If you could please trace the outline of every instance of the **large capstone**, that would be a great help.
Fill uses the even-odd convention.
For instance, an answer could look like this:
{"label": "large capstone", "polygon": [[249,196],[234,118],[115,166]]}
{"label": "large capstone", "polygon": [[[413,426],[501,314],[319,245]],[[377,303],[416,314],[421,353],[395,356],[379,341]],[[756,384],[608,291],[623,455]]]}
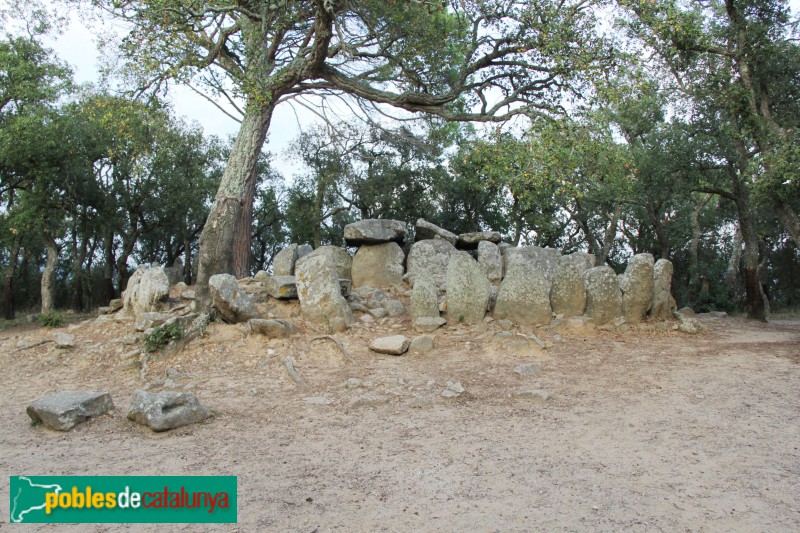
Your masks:
{"label": "large capstone", "polygon": [[482,321],[485,315],[490,296],[491,286],[483,268],[466,252],[457,252],[452,255],[447,269],[446,282],[447,320],[452,323],[476,324]]}
{"label": "large capstone", "polygon": [[253,298],[240,287],[235,277],[229,274],[216,274],[209,279],[209,290],[212,300],[212,305],[218,310],[220,315],[223,320],[229,323],[245,322],[258,315]]}
{"label": "large capstone", "polygon": [[498,320],[510,320],[515,323],[525,325],[549,324],[552,318],[552,312],[549,295],[549,288],[545,278],[543,272],[531,268],[526,271],[520,268],[514,268],[511,273],[507,274],[500,285],[494,311],[494,318]]}
{"label": "large capstone", "polygon": [[341,292],[339,281],[332,259],[326,254],[308,258],[298,264],[296,271],[296,283],[302,314],[305,319],[321,326],[330,333],[346,330],[353,322],[352,312]]}
{"label": "large capstone", "polygon": [[321,255],[325,255],[331,258],[339,279],[352,279],[351,274],[353,259],[345,249],[335,246],[325,245],[318,248],[309,254],[304,256],[298,260],[297,265],[301,264],[309,258]]}
{"label": "large capstone", "polygon": [[211,416],[210,411],[199,403],[195,395],[185,392],[164,391],[156,393],[152,393],[142,390],[135,390],[133,399],[127,415],[128,419],[147,426],[154,431],[161,432],[191,424],[202,422]]}
{"label": "large capstone", "polygon": [[482,267],[491,283],[499,283],[503,277],[503,262],[500,248],[494,243],[487,240],[483,240],[478,243],[478,262]]}
{"label": "large capstone", "polygon": [[67,431],[90,418],[102,415],[115,408],[114,407],[110,394],[106,392],[82,391],[63,391],[35,401],[27,409],[27,413],[33,422],[38,422],[51,429],[59,431]]}
{"label": "large capstone", "polygon": [[378,244],[392,242],[403,243],[406,235],[406,226],[404,222],[396,220],[370,219],[367,219],[346,225],[344,229],[344,235],[345,241],[348,246],[359,246],[367,244]]}
{"label": "large capstone", "polygon": [[480,232],[476,232],[460,234],[458,237],[456,244],[457,249],[472,250],[477,249],[479,242],[484,241],[489,241],[493,243],[499,243],[501,240],[501,236],[499,232],[493,231],[484,231]]}
{"label": "large capstone", "polygon": [[559,265],[553,284],[550,290],[550,301],[553,313],[564,316],[564,318],[583,315],[586,305],[586,291],[581,271],[573,264],[568,262]]}
{"label": "large capstone", "polygon": [[425,276],[434,280],[438,286],[444,286],[447,268],[452,254],[456,252],[455,248],[449,241],[437,239],[427,239],[415,243],[410,247],[407,263],[407,273],[406,277],[409,281],[410,285],[414,286],[417,277]]}
{"label": "large capstone", "polygon": [[671,284],[673,272],[673,265],[670,260],[660,259],[655,263],[653,272],[654,280],[654,289],[652,305],[650,311],[650,317],[654,319],[671,319],[677,308],[675,300],[671,293]]}
{"label": "large capstone", "polygon": [[622,315],[622,294],[615,272],[608,266],[599,266],[587,270],[582,274],[586,290],[587,302],[585,314],[594,321],[596,325],[603,325]]}
{"label": "large capstone", "polygon": [[410,301],[410,312],[412,320],[422,317],[439,317],[439,304],[438,299],[439,291],[436,282],[431,278],[427,276],[419,276],[415,281]]}
{"label": "large capstone", "polygon": [[439,227],[421,218],[417,220],[415,228],[415,241],[421,241],[427,239],[441,239],[446,241],[455,246],[458,238],[457,235],[445,229]]}
{"label": "large capstone", "polygon": [[546,282],[548,292],[554,280],[562,256],[558,250],[551,248],[544,248],[533,246],[528,247],[508,248],[502,249],[504,261],[504,269],[506,277],[518,271],[524,272],[541,272]]}
{"label": "large capstone", "polygon": [[161,307],[161,303],[167,301],[169,294],[169,279],[162,267],[140,265],[128,281],[127,288],[122,294],[123,304],[126,312],[133,315],[144,312],[159,311]]}
{"label": "large capstone", "polygon": [[388,287],[402,284],[404,254],[401,247],[397,243],[392,242],[383,244],[362,246],[358,250],[353,258],[352,273],[352,287]]}
{"label": "large capstone", "polygon": [[295,264],[298,258],[298,246],[295,242],[280,250],[273,260],[273,276],[293,276],[294,274]]}
{"label": "large capstone", "polygon": [[654,257],[648,253],[636,254],[628,264],[620,284],[623,295],[623,315],[627,323],[634,324],[641,322],[652,305],[654,290]]}

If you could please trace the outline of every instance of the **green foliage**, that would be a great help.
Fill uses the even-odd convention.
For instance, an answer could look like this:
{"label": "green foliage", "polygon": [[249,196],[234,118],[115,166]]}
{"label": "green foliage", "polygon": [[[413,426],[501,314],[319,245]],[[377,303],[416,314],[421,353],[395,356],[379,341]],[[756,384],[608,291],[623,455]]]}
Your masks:
{"label": "green foliage", "polygon": [[55,328],[62,327],[65,323],[65,316],[61,313],[54,313],[44,314],[44,313],[39,315],[39,322],[42,327]]}
{"label": "green foliage", "polygon": [[157,352],[161,350],[171,342],[179,340],[184,337],[184,331],[183,327],[174,323],[173,324],[165,325],[154,328],[152,332],[145,337],[145,348],[148,353]]}

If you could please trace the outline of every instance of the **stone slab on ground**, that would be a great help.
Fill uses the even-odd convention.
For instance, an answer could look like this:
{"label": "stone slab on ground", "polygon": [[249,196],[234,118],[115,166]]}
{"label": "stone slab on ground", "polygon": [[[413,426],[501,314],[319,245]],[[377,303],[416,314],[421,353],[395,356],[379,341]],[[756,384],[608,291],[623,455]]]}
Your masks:
{"label": "stone slab on ground", "polygon": [[369,347],[372,351],[392,355],[402,355],[409,349],[410,340],[402,335],[393,335],[395,336],[383,337],[375,339],[370,343]]}
{"label": "stone slab on ground", "polygon": [[27,409],[27,413],[33,422],[40,422],[45,426],[51,429],[61,431],[67,431],[92,417],[96,417],[104,414],[115,408],[109,392],[81,391],[63,391],[33,402]]}
{"label": "stone slab on ground", "polygon": [[157,393],[152,393],[142,390],[136,390],[127,415],[128,419],[147,426],[154,431],[161,432],[187,425],[201,422],[210,417],[211,413],[206,407],[202,406],[194,394],[185,392],[164,391]]}

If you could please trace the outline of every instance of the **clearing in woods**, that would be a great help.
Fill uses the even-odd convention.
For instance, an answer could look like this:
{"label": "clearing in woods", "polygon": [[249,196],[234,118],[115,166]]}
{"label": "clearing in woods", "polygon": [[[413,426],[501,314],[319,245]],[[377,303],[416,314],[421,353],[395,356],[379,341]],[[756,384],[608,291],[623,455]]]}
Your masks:
{"label": "clearing in woods", "polygon": [[[546,352],[514,350],[478,337],[492,325],[439,330],[432,352],[395,357],[371,353],[366,346],[374,337],[410,332],[408,320],[359,326],[337,337],[353,361],[347,362],[335,343],[307,331],[286,341],[244,335],[240,326],[216,324],[180,353],[151,360],[144,380],[153,389],[192,390],[216,415],[210,421],[158,435],[124,417],[133,390],[144,385],[133,360],[120,357],[133,348],[122,342],[132,329],[130,322],[82,322],[68,332],[77,338],[74,350],[57,350],[51,342],[18,349],[52,337],[53,330],[23,326],[0,332],[0,392],[2,396],[0,470],[7,475],[238,475],[239,524],[182,526],[185,531],[680,531],[799,531],[800,519],[800,318],[776,318],[767,325],[736,318],[700,317],[707,329],[700,335],[634,328],[626,333],[599,332],[587,338],[535,331],[553,346]],[[24,409],[33,399],[68,389],[110,391],[117,407],[113,415],[92,420],[64,434],[32,427]],[[164,531],[163,526],[65,525],[64,531]],[[0,516],[7,522],[9,500],[7,479],[0,482]],[[292,381],[282,361],[291,355],[305,385]],[[467,389],[454,399],[441,396],[450,381]],[[533,375],[520,377],[513,369],[534,362]],[[533,389],[547,392],[549,399],[523,393]],[[52,530],[52,526],[30,526],[25,531]]]}

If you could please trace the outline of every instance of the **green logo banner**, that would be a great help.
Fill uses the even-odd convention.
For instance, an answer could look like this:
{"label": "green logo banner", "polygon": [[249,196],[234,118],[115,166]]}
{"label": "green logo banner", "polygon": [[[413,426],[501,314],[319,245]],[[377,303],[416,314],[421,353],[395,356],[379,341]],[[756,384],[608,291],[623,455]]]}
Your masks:
{"label": "green logo banner", "polygon": [[237,476],[11,476],[10,481],[10,523],[237,523]]}

